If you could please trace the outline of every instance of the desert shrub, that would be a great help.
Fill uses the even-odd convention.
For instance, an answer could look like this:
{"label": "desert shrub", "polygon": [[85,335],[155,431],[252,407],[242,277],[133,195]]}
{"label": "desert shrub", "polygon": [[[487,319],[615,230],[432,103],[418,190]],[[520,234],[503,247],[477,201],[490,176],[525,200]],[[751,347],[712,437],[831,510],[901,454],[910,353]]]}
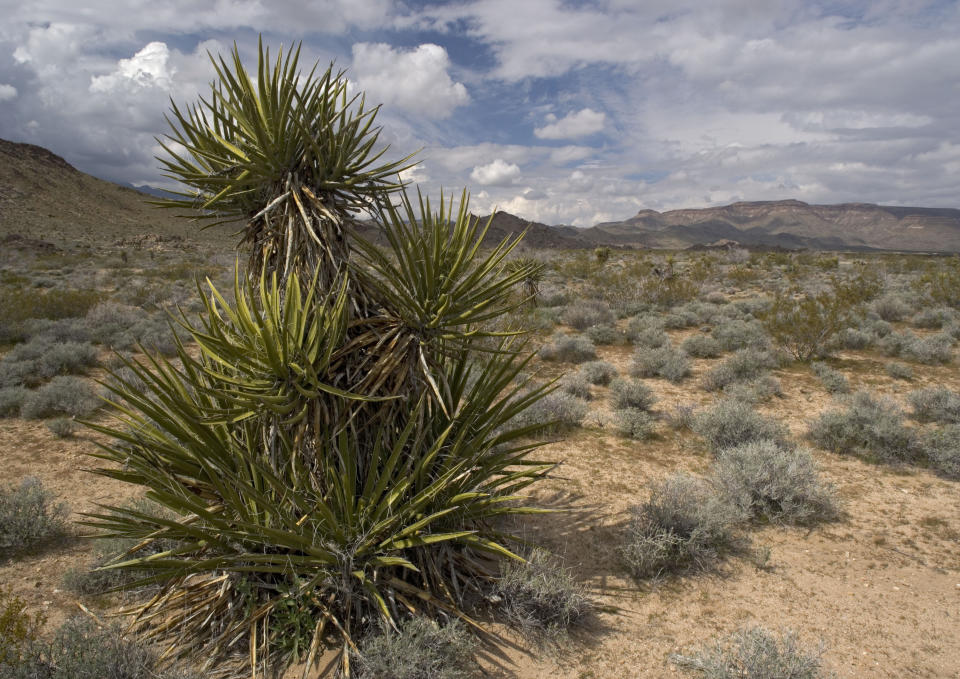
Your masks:
{"label": "desert shrub", "polygon": [[555,308],[538,306],[533,308],[527,308],[523,312],[518,314],[520,321],[519,325],[525,330],[531,332],[545,332],[552,331],[559,322],[559,314]]}
{"label": "desert shrub", "polygon": [[710,304],[719,306],[728,304],[729,302],[725,294],[719,291],[715,290],[708,293],[704,296],[704,301]]}
{"label": "desert shrub", "polygon": [[604,324],[593,326],[587,329],[585,333],[588,338],[596,345],[609,345],[619,343],[624,336],[613,326]]}
{"label": "desert shrub", "polygon": [[845,328],[838,333],[834,340],[837,346],[844,349],[853,350],[860,350],[865,349],[873,345],[877,338],[874,334],[861,329],[851,328]]}
{"label": "desert shrub", "polygon": [[45,290],[21,287],[14,288],[0,287],[0,326],[14,326],[31,319],[43,319],[54,320],[80,317],[101,300],[101,294],[94,290],[59,289]]}
{"label": "desert shrub", "polygon": [[694,418],[692,425],[693,431],[705,439],[708,448],[715,456],[722,450],[759,440],[772,440],[780,443],[787,439],[788,432],[784,425],[759,414],[747,403],[732,399],[723,399],[718,401],[710,408],[700,411]]}
{"label": "desert shrub", "polygon": [[911,322],[915,327],[927,329],[935,329],[939,330],[952,323],[955,319],[956,315],[952,309],[944,307],[929,309],[928,308],[920,310],[912,317]]}
{"label": "desert shrub", "polygon": [[751,627],[739,631],[727,639],[720,641],[689,656],[677,654],[671,655],[671,661],[683,669],[692,671],[706,679],[828,679],[834,675],[824,671],[821,660],[822,650],[812,652],[802,649],[793,633],[787,632],[779,636],[761,627]]}
{"label": "desert shrub", "polygon": [[735,319],[725,321],[717,325],[711,334],[724,351],[734,351],[746,348],[762,349],[769,346],[769,336],[761,323],[755,320],[748,320]]}
{"label": "desert shrub", "polygon": [[543,287],[539,293],[537,299],[539,307],[557,308],[565,305],[568,301],[566,293],[561,289],[550,287]]}
{"label": "desert shrub", "polygon": [[610,325],[615,319],[614,314],[606,304],[593,300],[589,302],[577,302],[568,306],[564,311],[561,318],[563,322],[577,330],[582,331],[597,325]]}
{"label": "desert shrub", "polygon": [[938,333],[927,337],[917,338],[903,346],[900,351],[900,356],[906,359],[929,365],[949,363],[952,359],[953,355],[952,347],[954,338],[945,333]]}
{"label": "desert shrub", "polygon": [[77,429],[77,425],[75,421],[69,418],[60,417],[47,421],[45,424],[49,431],[59,438],[67,438],[73,435]]}
{"label": "desert shrub", "polygon": [[631,318],[628,322],[625,332],[627,340],[639,346],[654,348],[663,346],[669,342],[669,337],[664,331],[663,320],[657,315],[642,315]]}
{"label": "desert shrub", "polygon": [[558,333],[551,338],[551,343],[542,347],[540,351],[540,356],[543,360],[581,363],[596,358],[596,347],[588,338],[581,335],[566,335],[562,333]]}
{"label": "desert shrub", "polygon": [[582,373],[578,372],[565,375],[559,382],[559,389],[563,392],[588,401],[592,399],[592,394],[590,388],[590,383]]}
{"label": "desert shrub", "polygon": [[747,348],[738,350],[704,375],[702,382],[703,388],[709,391],[716,391],[724,389],[737,382],[744,382],[754,380],[760,377],[769,369],[777,366],[777,358],[767,350]]}
{"label": "desert shrub", "polygon": [[9,387],[0,387],[0,417],[14,417],[19,414],[22,404],[29,392],[25,387],[19,386],[11,386]]}
{"label": "desert shrub", "polygon": [[848,398],[843,409],[826,411],[810,424],[809,433],[811,440],[819,446],[836,453],[853,454],[883,462],[914,462],[922,457],[922,450],[916,432],[903,424],[903,415],[893,403],[876,400],[868,392],[860,391]]}
{"label": "desert shrub", "polygon": [[442,627],[432,621],[417,617],[400,623],[398,632],[389,629],[364,637],[354,654],[356,670],[358,679],[468,679],[478,674],[473,656],[477,645],[476,640],[463,623],[455,619]]}
{"label": "desert shrub", "polygon": [[826,390],[832,394],[845,394],[850,392],[850,384],[846,377],[838,371],[831,368],[826,364],[821,362],[813,362],[811,365],[812,372],[818,377]]}
{"label": "desert shrub", "polygon": [[689,337],[684,340],[681,345],[681,349],[687,354],[695,358],[714,358],[720,355],[722,350],[718,340],[707,334],[696,334]]}
{"label": "desert shrub", "polygon": [[768,374],[764,374],[749,380],[731,382],[722,388],[723,397],[751,404],[755,404],[766,401],[773,397],[783,397],[781,382],[775,377]]}
{"label": "desert shrub", "polygon": [[29,655],[39,638],[45,619],[42,613],[29,614],[26,609],[26,604],[7,587],[0,585],[0,677],[5,677],[23,663],[24,657]]}
{"label": "desert shrub", "polygon": [[35,376],[36,366],[35,361],[30,360],[20,361],[7,360],[7,357],[0,361],[0,388],[7,388],[29,386],[34,386],[41,381]]}
{"label": "desert shrub", "polygon": [[907,364],[896,362],[890,362],[885,365],[885,372],[892,378],[907,381],[912,380],[914,376],[913,368]]}
{"label": "desert shrub", "polygon": [[627,537],[621,552],[627,568],[635,578],[657,577],[667,573],[709,568],[722,556],[738,547],[735,526],[744,518],[735,507],[716,494],[710,485],[701,479],[683,474],[679,474],[650,484],[650,496],[645,503],[633,509]]}
{"label": "desert shrub", "polygon": [[691,373],[691,364],[685,353],[669,345],[665,345],[657,348],[638,346],[632,357],[631,370],[632,374],[639,377],[662,377],[676,383]]}
{"label": "desert shrub", "polygon": [[651,389],[641,381],[634,379],[617,378],[610,383],[611,401],[614,409],[632,408],[647,410],[655,403],[656,399]]}
{"label": "desert shrub", "polygon": [[960,423],[960,395],[942,386],[911,391],[907,396],[907,400],[913,410],[912,417],[921,422],[954,423]]}
{"label": "desert shrub", "polygon": [[674,430],[691,430],[696,412],[696,406],[692,404],[680,404],[669,410],[664,413],[664,419],[669,427]]}
{"label": "desert shrub", "polygon": [[55,502],[55,495],[44,488],[40,480],[29,476],[18,485],[0,489],[0,554],[17,552],[61,535],[66,531],[65,521],[68,512],[66,504]]}
{"label": "desert shrub", "polygon": [[930,268],[914,280],[912,286],[915,291],[921,293],[935,304],[956,308],[960,308],[960,264],[953,257],[948,260],[940,260],[935,268]]}
{"label": "desert shrub", "polygon": [[755,296],[745,299],[736,300],[732,305],[740,314],[742,318],[756,317],[766,312],[770,307],[772,302],[770,298],[765,296]]}
{"label": "desert shrub", "polygon": [[815,294],[805,293],[779,294],[775,297],[771,306],[762,316],[762,322],[775,344],[787,351],[801,362],[826,355],[837,334],[849,326],[854,314],[854,307],[838,286],[830,290]]}
{"label": "desert shrub", "polygon": [[684,306],[669,313],[664,316],[664,327],[668,329],[683,329],[693,327],[701,323],[699,315],[689,310]]}
{"label": "desert shrub", "polygon": [[834,490],[822,481],[810,452],[800,448],[783,446],[771,440],[755,440],[720,451],[714,465],[713,478],[726,497],[746,515],[754,520],[798,524],[808,524],[834,519],[837,513]]}
{"label": "desert shrub", "polygon": [[903,295],[895,293],[887,293],[873,301],[871,305],[871,310],[877,314],[880,318],[888,322],[899,322],[912,315],[914,311],[915,307],[910,300],[906,299]]}
{"label": "desert shrub", "polygon": [[648,411],[638,408],[622,408],[613,411],[611,423],[614,431],[620,435],[636,440],[643,440],[653,435],[654,418]]}
{"label": "desert shrub", "polygon": [[949,479],[960,480],[960,425],[954,424],[949,424],[944,427],[925,431],[922,436],[922,445],[930,466],[936,473]]}
{"label": "desert shrub", "polygon": [[590,384],[605,386],[609,384],[618,374],[615,366],[609,362],[598,360],[584,363],[580,367],[580,372]]}
{"label": "desert shrub", "polygon": [[83,319],[75,318],[69,318],[60,320],[34,319],[26,322],[26,327],[31,337],[41,336],[55,342],[71,342],[84,343],[92,341],[90,331]]}
{"label": "desert shrub", "polygon": [[126,638],[118,624],[102,629],[90,620],[75,618],[64,623],[49,642],[32,642],[17,664],[5,666],[0,662],[0,675],[5,679],[134,679],[149,677],[153,679],[187,679],[195,675],[168,669],[162,669],[156,655],[145,645],[135,639]]}
{"label": "desert shrub", "polygon": [[45,385],[30,393],[25,399],[21,408],[21,415],[28,419],[36,419],[59,415],[69,415],[79,417],[89,415],[102,405],[102,401],[98,396],[96,391],[86,379],[73,376],[57,376]]}
{"label": "desert shrub", "polygon": [[589,407],[586,401],[570,394],[557,390],[540,399],[515,417],[510,426],[519,428],[533,426],[539,426],[542,432],[548,434],[558,433],[572,427],[580,426],[588,413]]}
{"label": "desert shrub", "polygon": [[860,329],[871,334],[877,339],[885,337],[893,332],[893,326],[889,323],[877,317],[871,317],[869,314],[860,325]]}
{"label": "desert shrub", "polygon": [[570,569],[565,567],[558,558],[541,549],[533,549],[524,563],[511,561],[504,566],[502,575],[495,587],[495,594],[508,621],[519,629],[527,636],[539,642],[551,640],[555,641],[562,637],[571,626],[581,622],[592,608],[592,604],[583,586],[576,582]]}
{"label": "desert shrub", "polygon": [[91,344],[78,342],[57,342],[45,336],[37,336],[28,341],[17,345],[0,362],[4,366],[11,366],[10,371],[21,376],[21,382],[28,384],[36,384],[44,379],[59,375],[80,373],[97,362],[97,351]]}

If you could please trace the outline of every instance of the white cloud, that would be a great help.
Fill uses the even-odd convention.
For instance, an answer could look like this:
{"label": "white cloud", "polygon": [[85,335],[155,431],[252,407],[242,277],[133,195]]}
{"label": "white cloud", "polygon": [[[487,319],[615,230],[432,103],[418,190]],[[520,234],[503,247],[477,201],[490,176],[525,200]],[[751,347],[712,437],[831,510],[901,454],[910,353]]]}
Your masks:
{"label": "white cloud", "polygon": [[8,101],[16,98],[18,93],[16,87],[12,86],[12,85],[0,83],[0,102],[4,101]]}
{"label": "white cloud", "polygon": [[475,166],[470,175],[471,181],[484,186],[508,186],[514,184],[520,177],[521,171],[518,165],[512,163],[508,163],[498,158],[487,164]]}
{"label": "white cloud", "polygon": [[410,51],[398,50],[384,43],[358,43],[353,45],[353,65],[350,75],[359,89],[365,91],[370,103],[384,103],[434,119],[448,118],[455,109],[468,103],[470,98],[466,88],[462,83],[453,81],[448,72],[450,61],[445,48],[434,44],[423,44]]}
{"label": "white cloud", "polygon": [[121,88],[132,87],[141,88],[157,86],[165,90],[170,89],[175,70],[168,67],[170,53],[166,44],[162,42],[150,42],[130,59],[120,59],[115,70],[108,75],[92,77],[90,88],[90,92],[110,92]]}
{"label": "white cloud", "polygon": [[591,135],[603,130],[606,119],[605,113],[595,111],[588,107],[559,119],[551,115],[547,117],[548,124],[534,130],[535,137],[542,139],[566,139],[577,138]]}

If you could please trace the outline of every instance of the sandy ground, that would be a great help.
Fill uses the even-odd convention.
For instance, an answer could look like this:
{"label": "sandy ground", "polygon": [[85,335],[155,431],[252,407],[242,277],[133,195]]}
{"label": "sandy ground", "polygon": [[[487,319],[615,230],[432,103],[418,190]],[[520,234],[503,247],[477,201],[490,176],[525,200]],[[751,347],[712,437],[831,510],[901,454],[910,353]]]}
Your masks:
{"label": "sandy ground", "polygon": [[[594,416],[579,430],[541,449],[540,457],[561,463],[551,479],[536,490],[539,502],[567,510],[526,524],[529,535],[563,557],[596,599],[599,611],[558,650],[533,649],[504,629],[501,656],[488,655],[485,665],[489,675],[527,679],[679,676],[668,655],[695,647],[752,623],[778,630],[793,629],[808,648],[823,644],[825,664],[841,677],[902,678],[960,678],[960,483],[941,479],[922,469],[881,467],[814,449],[818,463],[843,500],[843,519],[814,529],[768,526],[748,531],[755,552],[771,550],[767,564],[749,554],[726,561],[717,572],[642,584],[628,578],[617,554],[631,506],[644,501],[647,482],[681,470],[706,473],[710,458],[693,433],[672,431],[661,421],[655,441],[636,442],[617,437],[602,426],[603,416]],[[95,450],[93,435],[83,433],[72,439],[56,439],[42,423],[0,419],[0,466],[8,483],[33,474],[69,503],[74,513],[128,500],[133,492],[123,484],[82,471],[98,462],[85,455]],[[73,538],[0,565],[0,582],[7,583],[33,608],[45,611],[52,625],[78,612],[77,600],[61,586],[65,570],[86,565],[91,548],[89,541]],[[883,356],[841,354],[834,363],[854,384],[901,399],[909,390],[940,383],[960,390],[958,368],[914,366],[917,377],[911,383],[896,383],[883,374]],[[809,422],[832,401],[806,367],[776,371],[785,393],[758,408],[784,421],[798,440]],[[697,360],[694,377],[680,385],[649,379],[659,399],[656,408],[664,412],[681,403],[708,404],[713,397],[696,386],[698,377],[716,361]],[[627,374],[631,350],[623,347],[600,347],[600,355]],[[595,388],[596,404],[603,404],[605,388]],[[96,607],[110,604],[104,600],[85,603]]]}

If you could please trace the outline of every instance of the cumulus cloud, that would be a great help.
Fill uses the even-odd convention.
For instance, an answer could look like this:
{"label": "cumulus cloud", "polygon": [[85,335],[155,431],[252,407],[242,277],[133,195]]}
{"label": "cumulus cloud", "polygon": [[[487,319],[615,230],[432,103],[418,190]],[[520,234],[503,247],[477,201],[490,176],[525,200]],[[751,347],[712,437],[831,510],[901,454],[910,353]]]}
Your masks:
{"label": "cumulus cloud", "polygon": [[93,77],[90,86],[90,92],[107,92],[126,87],[136,87],[140,88],[155,86],[169,91],[175,70],[168,67],[170,53],[166,44],[162,42],[150,42],[130,59],[120,59],[115,70],[107,75]]}
{"label": "cumulus cloud", "polygon": [[17,90],[14,86],[7,84],[0,83],[0,102],[15,99],[17,95]]}
{"label": "cumulus cloud", "polygon": [[521,171],[518,165],[512,163],[508,163],[498,158],[487,164],[474,167],[470,175],[471,181],[484,186],[508,186],[514,184],[521,174]]}
{"label": "cumulus cloud", "polygon": [[455,109],[468,103],[470,98],[466,88],[461,82],[454,82],[449,73],[450,62],[446,49],[436,44],[422,44],[410,51],[400,50],[383,43],[358,43],[353,45],[353,64],[351,75],[356,84],[371,100],[396,106],[404,110],[435,119],[448,118]]}
{"label": "cumulus cloud", "polygon": [[607,116],[588,107],[559,119],[552,114],[547,116],[547,125],[534,130],[535,137],[542,139],[572,139],[591,135],[603,130]]}

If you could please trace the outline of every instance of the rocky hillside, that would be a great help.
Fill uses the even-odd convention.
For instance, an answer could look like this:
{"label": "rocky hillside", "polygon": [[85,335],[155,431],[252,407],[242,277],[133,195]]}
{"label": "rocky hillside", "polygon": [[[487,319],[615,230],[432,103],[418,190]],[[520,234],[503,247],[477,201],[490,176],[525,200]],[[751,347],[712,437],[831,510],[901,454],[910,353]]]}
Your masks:
{"label": "rocky hillside", "polygon": [[662,213],[647,209],[624,221],[599,224],[582,232],[591,241],[638,247],[681,248],[723,240],[730,240],[746,246],[824,249],[928,251],[960,252],[960,210],[943,208],[895,207],[858,203],[831,205],[812,205],[796,200],[758,202],[739,202],[723,207],[675,210]]}
{"label": "rocky hillside", "polygon": [[0,139],[0,239],[13,242],[45,242],[58,245],[70,244],[100,247],[121,242],[128,244],[143,240],[154,242],[172,242],[196,240],[208,242],[221,241],[230,230],[226,227],[200,232],[198,226],[188,220],[176,217],[173,212],[156,208],[146,202],[155,198],[142,192],[93,177],[77,170],[59,156],[39,146],[11,142]]}

